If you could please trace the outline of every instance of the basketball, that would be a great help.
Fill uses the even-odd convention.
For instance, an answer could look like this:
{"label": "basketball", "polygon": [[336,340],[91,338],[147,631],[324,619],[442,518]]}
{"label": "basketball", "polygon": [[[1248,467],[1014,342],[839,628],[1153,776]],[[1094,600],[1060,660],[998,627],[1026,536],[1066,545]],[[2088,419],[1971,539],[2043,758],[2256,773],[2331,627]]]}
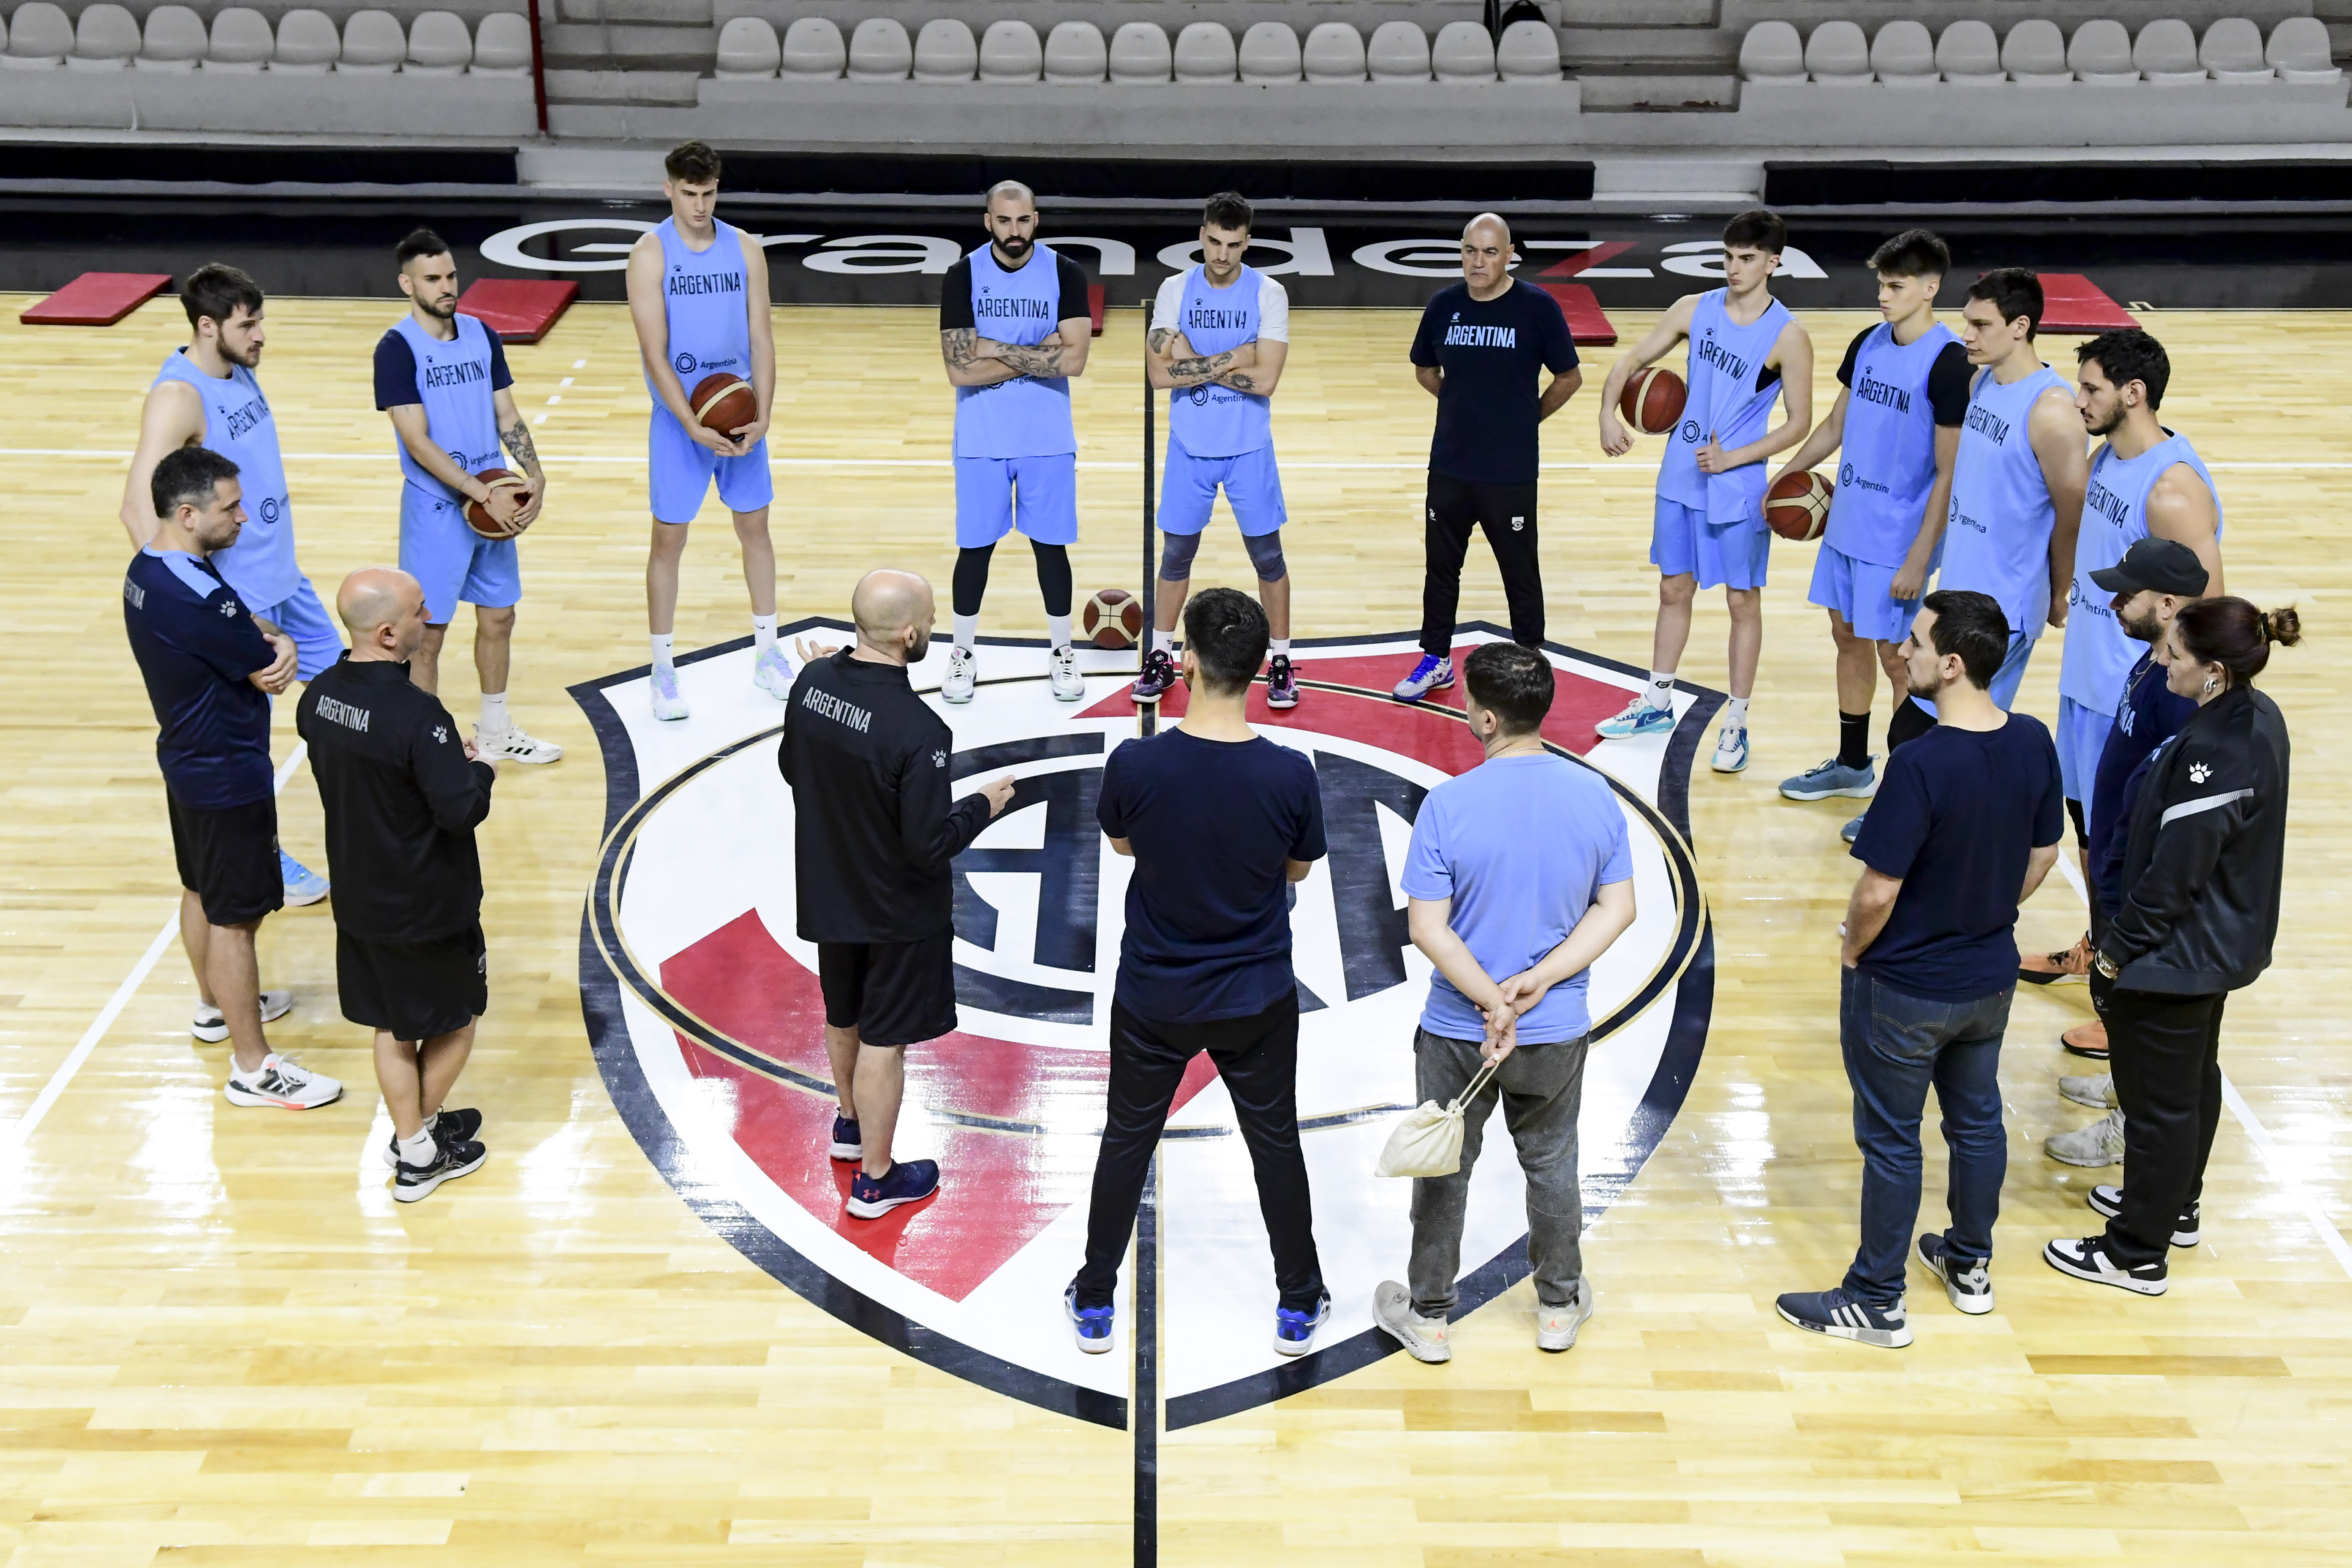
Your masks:
{"label": "basketball", "polygon": [[693,388],[688,403],[702,426],[731,438],[737,430],[757,418],[757,398],[753,388],[741,378],[722,373],[704,378]]}
{"label": "basketball", "polygon": [[1619,411],[1622,418],[1643,434],[1656,435],[1672,430],[1684,413],[1687,393],[1685,381],[1674,372],[1659,366],[1650,366],[1630,376],[1620,395]]}
{"label": "basketball", "polygon": [[[464,505],[464,517],[468,525],[478,535],[493,540],[511,538],[521,530],[495,521],[481,503],[468,500]],[[489,468],[473,476],[494,491],[529,489],[530,480],[503,468]]]}
{"label": "basketball", "polygon": [[1093,593],[1081,610],[1082,631],[1097,648],[1118,649],[1135,647],[1143,631],[1144,619],[1140,602],[1129,591],[1119,588],[1106,588]]}
{"label": "basketball", "polygon": [[1769,527],[1781,538],[1799,542],[1813,541],[1821,536],[1829,514],[1832,487],[1817,473],[1806,470],[1783,475],[1771,485],[1766,499],[1765,517]]}

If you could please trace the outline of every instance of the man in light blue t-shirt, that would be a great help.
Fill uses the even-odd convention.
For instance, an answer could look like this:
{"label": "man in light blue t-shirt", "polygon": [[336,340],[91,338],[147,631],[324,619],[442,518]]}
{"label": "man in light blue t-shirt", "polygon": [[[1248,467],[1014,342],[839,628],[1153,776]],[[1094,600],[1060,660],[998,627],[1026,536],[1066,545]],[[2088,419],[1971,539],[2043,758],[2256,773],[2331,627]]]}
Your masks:
{"label": "man in light blue t-shirt", "polygon": [[1627,822],[1609,784],[1595,771],[1548,750],[1539,730],[1555,694],[1552,667],[1541,654],[1512,642],[1483,645],[1465,661],[1467,719],[1487,761],[1430,793],[1417,816],[1403,876],[1412,939],[1436,966],[1415,1043],[1419,1098],[1446,1105],[1461,1096],[1487,1061],[1496,1069],[1465,1107],[1461,1164],[1454,1175],[1414,1180],[1410,1287],[1386,1280],[1375,1291],[1379,1324],[1422,1362],[1450,1360],[1450,1331],[1468,1187],[1486,1121],[1499,1098],[1527,1180],[1529,1247],[1538,1300],[1538,1348],[1568,1351],[1593,1305],[1581,1268],[1577,1127],[1589,1031],[1588,968],[1635,920]]}

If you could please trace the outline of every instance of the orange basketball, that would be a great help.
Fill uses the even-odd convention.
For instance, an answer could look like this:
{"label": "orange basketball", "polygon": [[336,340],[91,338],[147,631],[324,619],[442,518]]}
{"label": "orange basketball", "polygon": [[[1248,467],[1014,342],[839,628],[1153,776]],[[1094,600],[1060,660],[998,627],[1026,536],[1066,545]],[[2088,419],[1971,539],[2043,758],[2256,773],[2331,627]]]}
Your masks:
{"label": "orange basketball", "polygon": [[1141,604],[1129,591],[1119,588],[1106,588],[1092,594],[1082,609],[1081,623],[1084,635],[1098,648],[1118,649],[1134,647],[1141,635],[1144,624]]}
{"label": "orange basketball", "polygon": [[1670,432],[1683,415],[1688,393],[1684,380],[1669,369],[1652,365],[1630,376],[1620,395],[1619,408],[1621,417],[1643,434],[1654,435]]}
{"label": "orange basketball", "polygon": [[[486,538],[496,540],[511,538],[520,531],[520,528],[497,521],[480,502],[467,500],[463,509],[466,521],[476,533]],[[494,492],[504,490],[529,490],[530,481],[503,468],[490,468],[478,472],[474,477]]]}
{"label": "orange basketball", "polygon": [[737,430],[753,422],[757,416],[757,399],[755,390],[741,378],[723,373],[706,377],[696,384],[688,401],[701,426],[732,439]]}
{"label": "orange basketball", "polygon": [[1770,486],[1766,498],[1765,518],[1769,527],[1780,538],[1801,542],[1818,539],[1824,530],[1830,510],[1832,487],[1818,474],[1807,469],[1783,475]]}

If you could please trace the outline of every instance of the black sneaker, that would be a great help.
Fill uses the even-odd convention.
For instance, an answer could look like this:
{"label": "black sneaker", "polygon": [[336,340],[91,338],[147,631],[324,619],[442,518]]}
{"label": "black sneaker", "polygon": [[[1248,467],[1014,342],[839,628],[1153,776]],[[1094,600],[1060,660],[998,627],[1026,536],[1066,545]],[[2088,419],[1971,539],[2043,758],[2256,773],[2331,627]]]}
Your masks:
{"label": "black sneaker", "polygon": [[2043,1250],[2044,1261],[2061,1272],[2084,1280],[2111,1285],[2145,1295],[2157,1296],[2167,1293],[2168,1267],[2163,1259],[2125,1268],[2106,1250],[2104,1235],[2077,1239],[2052,1240]]}
{"label": "black sneaker", "polygon": [[[2191,1247],[2200,1244],[2200,1205],[2192,1202],[2177,1218],[2170,1242],[2176,1247]],[[2101,1184],[2094,1187],[2087,1197],[2087,1205],[2095,1212],[2108,1219],[2120,1216],[2122,1191],[2118,1185]]]}
{"label": "black sneaker", "polygon": [[[451,1141],[470,1141],[476,1138],[482,1124],[482,1113],[477,1109],[445,1110],[438,1113],[431,1127],[436,1142]],[[384,1160],[387,1166],[395,1168],[399,1165],[398,1139],[396,1133],[385,1144]]]}
{"label": "black sneaker", "polygon": [[421,1166],[402,1161],[396,1168],[393,1194],[398,1202],[414,1203],[428,1195],[446,1181],[467,1175],[478,1170],[487,1158],[487,1149],[478,1142],[436,1139],[434,1160]]}
{"label": "black sneaker", "polygon": [[1824,1292],[1783,1294],[1777,1299],[1776,1309],[1783,1320],[1804,1330],[1883,1348],[1904,1348],[1914,1341],[1903,1300],[1883,1307],[1863,1302],[1841,1287]]}
{"label": "black sneaker", "polygon": [[1917,1248],[1921,1260],[1943,1281],[1950,1304],[1965,1314],[1980,1315],[1994,1310],[1994,1297],[1989,1273],[1989,1258],[1961,1258],[1952,1252],[1943,1236],[1927,1233],[1918,1238]]}
{"label": "black sneaker", "polygon": [[1157,704],[1166,692],[1180,682],[1180,672],[1174,660],[1167,651],[1155,647],[1145,655],[1141,673],[1130,689],[1132,700],[1140,705]]}
{"label": "black sneaker", "polygon": [[1267,702],[1270,709],[1286,710],[1297,707],[1300,700],[1300,688],[1292,662],[1287,655],[1276,655],[1271,659],[1266,682]]}
{"label": "black sneaker", "polygon": [[939,1165],[931,1160],[895,1163],[879,1181],[860,1170],[855,1173],[845,1206],[848,1214],[859,1219],[877,1219],[896,1207],[926,1200],[938,1191],[940,1179]]}

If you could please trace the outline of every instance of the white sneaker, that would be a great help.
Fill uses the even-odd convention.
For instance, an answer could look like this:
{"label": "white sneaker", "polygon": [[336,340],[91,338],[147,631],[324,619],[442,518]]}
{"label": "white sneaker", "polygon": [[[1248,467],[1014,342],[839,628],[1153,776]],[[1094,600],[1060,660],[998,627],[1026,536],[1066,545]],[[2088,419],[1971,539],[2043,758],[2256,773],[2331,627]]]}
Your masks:
{"label": "white sneaker", "polygon": [[[227,1039],[230,1032],[222,1014],[217,1008],[199,1004],[192,1018],[190,1032],[195,1039],[208,1043],[219,1043]],[[292,994],[289,990],[264,991],[258,997],[261,1022],[267,1024],[286,1016],[292,1006]]]}
{"label": "white sneaker", "polygon": [[1563,1352],[1573,1347],[1582,1323],[1591,1318],[1594,1310],[1592,1289],[1586,1279],[1579,1277],[1576,1299],[1569,1304],[1554,1307],[1539,1303],[1537,1317],[1537,1343],[1539,1350],[1551,1352]]}
{"label": "white sneaker", "polygon": [[1079,701],[1086,696],[1086,684],[1079,672],[1075,647],[1066,645],[1052,652],[1049,689],[1053,697],[1059,701]]}
{"label": "white sneaker", "polygon": [[2118,1106],[2111,1074],[2062,1076],[2057,1082],[2063,1097],[2074,1102],[2099,1109],[2113,1109]]}
{"label": "white sneaker", "polygon": [[1594,725],[1595,733],[1601,739],[1620,739],[1671,731],[1678,721],[1671,707],[1654,705],[1650,701],[1646,690],[1633,697],[1622,710]]}
{"label": "white sneaker", "polygon": [[2121,1163],[2125,1155],[2125,1116],[2117,1108],[2099,1121],[2072,1132],[2053,1135],[2045,1140],[2045,1151],[2052,1159],[2085,1168],[2100,1168]]}
{"label": "white sneaker", "polygon": [[1451,1361],[1450,1325],[1445,1319],[1423,1317],[1413,1310],[1411,1293],[1401,1282],[1383,1281],[1376,1288],[1374,1302],[1376,1322],[1382,1331],[1398,1341],[1410,1355],[1423,1363],[1440,1363]]}
{"label": "white sneaker", "polygon": [[243,1107],[269,1107],[302,1110],[320,1107],[340,1099],[344,1089],[339,1081],[311,1071],[272,1052],[249,1075],[232,1062],[223,1094],[230,1103]]}
{"label": "white sneaker", "polygon": [[652,712],[656,721],[681,721],[689,717],[690,708],[682,695],[674,664],[662,662],[653,665],[648,685]]}
{"label": "white sneaker", "polygon": [[1727,723],[1719,729],[1711,762],[1713,772],[1734,773],[1744,771],[1748,762],[1748,746],[1747,731],[1744,726],[1735,729]]}
{"label": "white sneaker", "polygon": [[788,701],[796,672],[791,658],[784,653],[781,644],[772,644],[769,648],[756,657],[754,671],[754,683],[778,701]]}
{"label": "white sneaker", "polygon": [[955,705],[972,701],[976,685],[976,662],[972,650],[956,645],[950,649],[949,667],[940,687],[940,697],[945,701]]}
{"label": "white sneaker", "polygon": [[563,756],[562,745],[530,737],[517,725],[510,724],[505,733],[485,735],[477,727],[476,739],[478,752],[486,759],[494,759],[532,765],[552,763]]}

